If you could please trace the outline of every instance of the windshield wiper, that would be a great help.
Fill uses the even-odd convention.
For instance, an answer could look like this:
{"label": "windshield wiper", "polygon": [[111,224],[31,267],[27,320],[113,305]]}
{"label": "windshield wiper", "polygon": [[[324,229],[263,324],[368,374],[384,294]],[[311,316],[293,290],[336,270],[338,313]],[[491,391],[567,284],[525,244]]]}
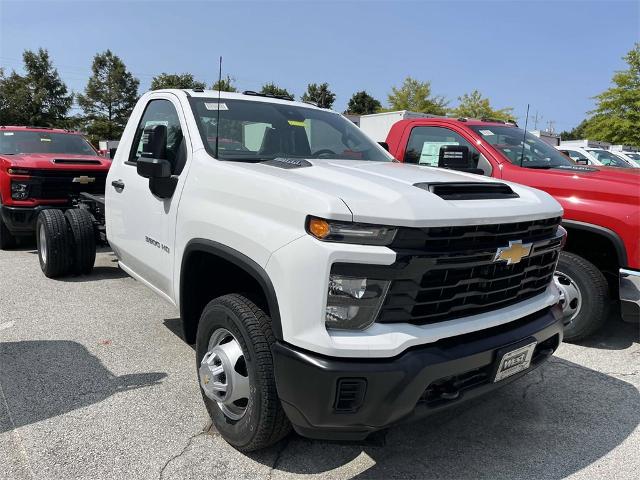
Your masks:
{"label": "windshield wiper", "polygon": [[525,166],[527,165],[523,166],[526,168],[537,169],[549,169],[556,168],[559,166],[545,165],[537,165]]}

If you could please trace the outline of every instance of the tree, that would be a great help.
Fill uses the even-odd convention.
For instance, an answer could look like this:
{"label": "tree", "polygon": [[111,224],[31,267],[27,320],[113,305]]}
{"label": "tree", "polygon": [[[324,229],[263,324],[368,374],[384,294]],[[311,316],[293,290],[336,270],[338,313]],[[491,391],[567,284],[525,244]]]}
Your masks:
{"label": "tree", "polygon": [[278,86],[272,82],[264,84],[261,89],[260,93],[266,94],[270,94],[276,96],[285,96],[289,97],[294,98],[294,95],[285,89]]}
{"label": "tree", "polygon": [[381,103],[365,91],[359,91],[353,95],[349,101],[346,113],[348,114],[363,115],[375,113],[381,109]]}
{"label": "tree", "polygon": [[152,78],[150,90],[155,90],[172,88],[183,89],[206,89],[206,83],[195,80],[192,74],[189,73],[177,74],[162,73]]}
{"label": "tree", "polygon": [[506,121],[513,120],[512,110],[514,109],[510,107],[494,110],[491,106],[488,98],[484,98],[478,90],[474,90],[469,94],[465,94],[457,99],[461,102],[457,107],[450,110],[449,113],[457,117],[473,118],[480,119],[485,118]]}
{"label": "tree", "polygon": [[17,124],[39,126],[65,126],[65,120],[73,101],[73,94],[68,92],[66,85],[60,78],[49,57],[48,51],[41,48],[36,52],[25,50],[23,56],[25,75],[20,75],[14,71],[8,76],[4,76],[4,71],[0,70],[0,124]]}
{"label": "tree", "polygon": [[392,93],[388,95],[388,101],[392,110],[407,110],[438,115],[445,115],[447,112],[446,108],[448,101],[442,96],[431,96],[431,86],[430,82],[421,82],[408,76],[400,88],[392,87]]}
{"label": "tree", "polygon": [[325,82],[321,84],[311,83],[313,84],[308,84],[307,91],[302,95],[301,100],[306,102],[310,102],[315,104],[322,108],[331,108],[335,101],[336,95],[330,91],[328,83]]}
{"label": "tree", "polygon": [[221,80],[215,82],[212,86],[212,90],[217,90],[227,92],[237,92],[237,88],[232,84],[236,80],[228,75],[227,74],[226,78],[222,78]]}
{"label": "tree", "polygon": [[634,47],[624,58],[628,65],[628,69],[614,73],[612,80],[613,85],[608,89],[595,97],[597,105],[584,129],[587,137],[618,144],[640,145],[640,43],[636,43]]}
{"label": "tree", "polygon": [[138,92],[139,80],[130,73],[120,58],[108,50],[95,56],[92,65],[92,75],[89,79],[84,94],[78,95],[78,103],[84,109],[88,133],[93,141],[104,139],[119,139],[138,98]]}
{"label": "tree", "polygon": [[[582,139],[586,138],[585,130],[588,123],[589,123],[589,119],[585,119],[578,125],[570,131],[564,131],[560,132],[560,136],[562,140],[575,140]],[[593,139],[598,140],[597,137]]]}

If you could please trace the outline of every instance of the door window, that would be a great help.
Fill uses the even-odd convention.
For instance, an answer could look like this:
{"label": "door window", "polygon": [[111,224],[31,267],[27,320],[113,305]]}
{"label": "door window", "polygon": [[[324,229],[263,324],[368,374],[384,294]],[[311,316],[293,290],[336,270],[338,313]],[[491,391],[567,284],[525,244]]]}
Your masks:
{"label": "door window", "polygon": [[411,132],[405,153],[404,162],[428,166],[437,167],[441,148],[448,145],[469,147],[469,154],[473,168],[477,168],[483,170],[486,175],[491,175],[491,166],[484,156],[469,142],[459,134],[448,128],[431,126],[426,126],[422,127],[414,127]]}
{"label": "door window", "polygon": [[176,109],[170,100],[161,99],[157,99],[149,102],[137,128],[129,158],[129,162],[136,162],[145,150],[148,139],[144,129],[157,125],[166,126],[167,132],[165,139],[165,144],[162,149],[164,158],[170,162],[172,166],[172,173],[179,174],[184,166],[186,159],[186,147],[182,130]]}

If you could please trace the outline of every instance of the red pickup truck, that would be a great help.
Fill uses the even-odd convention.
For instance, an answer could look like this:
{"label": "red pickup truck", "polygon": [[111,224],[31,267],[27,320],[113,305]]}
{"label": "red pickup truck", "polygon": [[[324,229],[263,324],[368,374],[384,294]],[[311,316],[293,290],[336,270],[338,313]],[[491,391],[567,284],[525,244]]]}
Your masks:
{"label": "red pickup truck", "polygon": [[568,230],[568,241],[557,267],[556,282],[561,292],[561,302],[564,314],[571,321],[564,331],[566,340],[579,340],[592,334],[605,323],[611,297],[620,299],[623,320],[640,322],[640,169],[623,169],[578,165],[542,140],[510,123],[448,118],[422,118],[399,121],[391,127],[386,140],[390,153],[399,161],[453,169],[481,174],[538,188],[551,194],[564,208],[563,226]]}
{"label": "red pickup truck", "polygon": [[38,127],[0,126],[0,249],[6,249],[15,246],[17,237],[34,235],[37,215],[44,209],[55,207],[64,209],[72,205],[80,192],[97,193],[104,193],[105,181],[111,162],[100,156],[88,141],[80,133],[64,130]]}

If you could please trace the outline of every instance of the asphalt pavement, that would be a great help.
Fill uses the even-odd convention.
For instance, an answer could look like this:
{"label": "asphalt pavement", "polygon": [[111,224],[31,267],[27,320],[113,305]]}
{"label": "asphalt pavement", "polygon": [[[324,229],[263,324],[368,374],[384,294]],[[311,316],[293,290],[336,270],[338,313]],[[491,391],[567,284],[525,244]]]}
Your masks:
{"label": "asphalt pavement", "polygon": [[307,440],[293,434],[268,450],[247,455],[235,451],[211,428],[197,385],[193,348],[181,339],[178,312],[119,269],[111,252],[100,252],[93,275],[56,280],[46,279],[39,270],[37,255],[30,247],[13,251],[0,251],[0,479],[150,479],[295,478],[389,478],[586,479],[598,478],[639,479],[640,468],[640,328],[622,322],[612,313],[604,333],[581,345],[564,344],[551,362],[494,394],[416,423],[391,428],[357,444]]}

